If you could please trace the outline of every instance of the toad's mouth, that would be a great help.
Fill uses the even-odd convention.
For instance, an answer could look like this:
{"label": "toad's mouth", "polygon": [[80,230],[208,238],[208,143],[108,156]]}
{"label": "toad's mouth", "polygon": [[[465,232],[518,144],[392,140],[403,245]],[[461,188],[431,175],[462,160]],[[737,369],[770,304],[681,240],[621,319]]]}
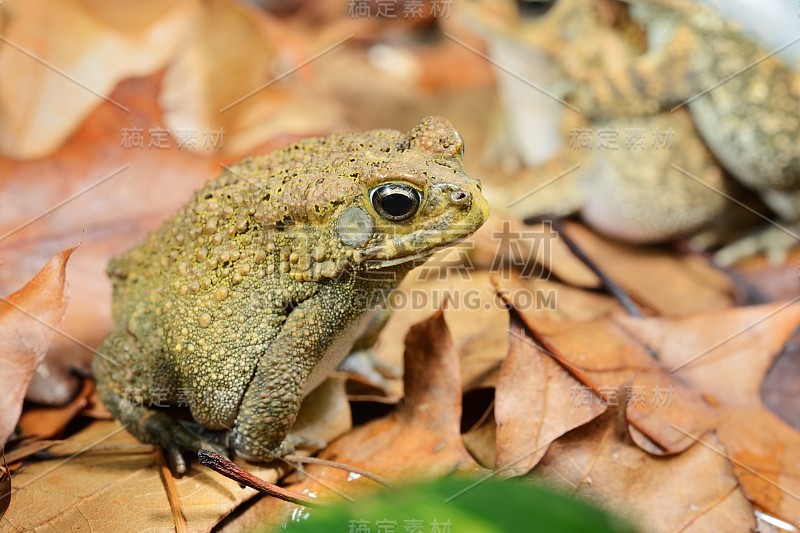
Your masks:
{"label": "toad's mouth", "polygon": [[382,260],[378,259],[372,259],[365,262],[366,269],[375,270],[387,268],[411,262],[426,260],[432,255],[439,251],[455,245],[468,238],[470,233],[462,236],[420,251],[413,254],[405,255]]}

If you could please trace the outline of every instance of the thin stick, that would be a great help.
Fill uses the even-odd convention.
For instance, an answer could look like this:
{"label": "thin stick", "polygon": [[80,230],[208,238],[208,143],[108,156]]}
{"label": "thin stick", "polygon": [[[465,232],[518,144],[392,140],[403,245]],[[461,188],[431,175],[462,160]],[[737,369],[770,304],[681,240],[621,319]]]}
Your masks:
{"label": "thin stick", "polygon": [[188,533],[188,525],[180,504],[180,500],[177,491],[172,473],[168,466],[163,450],[159,450],[159,467],[160,473],[170,507],[175,527],[176,533]]}
{"label": "thin stick", "polygon": [[605,289],[620,303],[623,308],[629,315],[640,318],[644,316],[640,309],[620,286],[603,272],[600,268],[570,236],[566,232],[560,218],[556,217],[543,216],[525,219],[524,223],[529,224],[546,221],[551,223],[552,226],[573,254],[591,270],[600,280]]}
{"label": "thin stick", "polygon": [[4,455],[8,464],[12,464],[60,443],[65,442],[60,440],[33,440],[15,448]]}
{"label": "thin stick", "polygon": [[199,462],[226,477],[264,493],[287,502],[313,508],[321,508],[327,506],[323,502],[295,493],[263,480],[246,471],[225,457],[215,452],[200,448],[197,455]]}
{"label": "thin stick", "polygon": [[348,465],[344,463],[313,457],[300,456],[294,455],[287,455],[282,458],[288,462],[292,462],[308,464],[316,464],[338,469],[349,472],[355,473],[372,480],[388,488],[393,488],[393,484],[384,478],[366,470]]}

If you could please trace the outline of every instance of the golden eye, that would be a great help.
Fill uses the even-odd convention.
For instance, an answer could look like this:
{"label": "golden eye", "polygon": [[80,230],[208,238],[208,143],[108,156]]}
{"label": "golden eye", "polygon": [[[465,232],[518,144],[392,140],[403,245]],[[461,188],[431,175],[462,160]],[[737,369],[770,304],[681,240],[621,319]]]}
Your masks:
{"label": "golden eye", "polygon": [[409,185],[402,183],[388,183],[375,187],[370,192],[370,200],[377,213],[383,218],[387,220],[397,222],[406,220],[415,215],[421,205],[422,197],[421,192]]}

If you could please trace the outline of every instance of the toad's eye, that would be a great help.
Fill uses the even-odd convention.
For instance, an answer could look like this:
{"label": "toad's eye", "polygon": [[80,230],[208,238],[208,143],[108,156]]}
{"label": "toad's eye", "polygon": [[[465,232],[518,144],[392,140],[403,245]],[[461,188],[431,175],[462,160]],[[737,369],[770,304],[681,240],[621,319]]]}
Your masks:
{"label": "toad's eye", "polygon": [[543,15],[553,7],[557,0],[516,0],[517,7],[521,16],[526,17],[537,17]]}
{"label": "toad's eye", "polygon": [[374,208],[380,216],[389,221],[402,221],[411,218],[418,210],[421,204],[422,196],[420,191],[409,185],[401,183],[388,183],[375,187],[370,192],[370,200]]}

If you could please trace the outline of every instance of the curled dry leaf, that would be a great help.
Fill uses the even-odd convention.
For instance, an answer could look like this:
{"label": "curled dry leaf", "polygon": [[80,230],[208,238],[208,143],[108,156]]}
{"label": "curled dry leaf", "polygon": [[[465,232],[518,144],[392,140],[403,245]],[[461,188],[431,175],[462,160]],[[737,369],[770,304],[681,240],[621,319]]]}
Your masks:
{"label": "curled dry leaf", "polygon": [[[540,475],[572,493],[596,500],[624,514],[640,525],[642,531],[655,532],[698,531],[750,531],[755,525],[753,511],[743,494],[729,463],[725,458],[703,446],[693,446],[682,453],[666,459],[652,456],[630,442],[626,433],[617,432],[617,409],[612,407],[592,422],[574,430],[553,443],[548,452],[534,471],[534,475]],[[710,432],[703,438],[716,448],[720,448],[719,440]]]}
{"label": "curled dry leaf", "polygon": [[120,132],[125,128],[149,128],[163,124],[156,100],[160,76],[123,81],[111,96],[132,110],[130,115],[122,113],[110,103],[104,102],[65,144],[49,157],[30,161],[12,161],[0,156],[0,202],[3,206],[3,216],[0,222],[0,253],[3,263],[0,273],[0,291],[11,292],[23,284],[53,253],[82,238],[81,253],[70,260],[71,302],[61,328],[84,345],[60,336],[53,339],[53,347],[31,385],[28,398],[42,404],[64,404],[74,396],[81,383],[75,374],[86,374],[93,354],[89,347],[98,345],[111,328],[110,305],[111,285],[105,273],[106,264],[111,256],[131,247],[187,201],[193,191],[221,171],[218,161],[175,148],[127,149],[120,145]]}
{"label": "curled dry leaf", "polygon": [[302,74],[314,67],[312,63],[305,67],[303,63],[322,50],[304,51],[296,35],[289,32],[281,22],[274,20],[261,10],[229,0],[214,0],[204,3],[191,19],[192,30],[182,45],[181,50],[166,72],[160,97],[165,122],[171,131],[195,133],[194,141],[186,144],[190,149],[222,151],[240,156],[279,136],[291,138],[328,133],[334,128],[344,126],[338,106],[330,100],[313,93]]}
{"label": "curled dry leaf", "polygon": [[[0,523],[0,528],[24,531],[47,529],[58,531],[85,529],[92,531],[108,529],[112,523],[118,531],[169,530],[173,529],[173,520],[167,496],[157,466],[156,451],[148,453],[126,453],[125,449],[140,443],[115,422],[98,421],[68,440],[78,450],[65,460],[43,461],[30,464],[15,477],[15,489],[9,511]],[[213,471],[193,463],[189,473],[175,482],[181,508],[191,531],[209,531],[219,520],[256,493],[253,489],[242,489],[236,482],[223,478]],[[278,473],[271,469],[249,466],[253,473],[264,479],[275,481]],[[96,447],[120,446],[120,452],[97,455],[88,453]]]}
{"label": "curled dry leaf", "polygon": [[587,402],[575,402],[576,390],[580,390],[580,382],[540,348],[526,334],[516,312],[512,310],[512,323],[510,331],[510,349],[501,367],[495,398],[495,416],[497,424],[496,467],[504,475],[523,475],[532,469],[547,452],[550,443],[565,433],[590,421],[603,413],[607,406],[597,398]]}
{"label": "curled dry leaf", "polygon": [[596,288],[600,286],[600,281],[590,269],[572,254],[550,225],[545,223],[527,225],[504,213],[492,213],[486,223],[472,236],[470,243],[474,243],[470,253],[476,266],[496,271],[502,268],[510,269],[512,265],[522,270],[523,276],[534,270],[537,265],[550,271],[559,279],[572,286],[586,288]]}
{"label": "curled dry leaf", "polygon": [[461,263],[457,250],[448,249],[435,255],[424,265],[409,274],[392,304],[392,313],[374,348],[376,355],[391,364],[399,367],[403,358],[404,345],[403,341],[413,324],[436,313],[438,308],[447,300],[448,305],[444,313],[454,347],[461,364],[461,383],[465,390],[493,385],[494,373],[508,350],[508,314],[503,303],[496,297],[491,285],[488,271],[469,270],[469,263]]}
{"label": "curled dry leaf", "polygon": [[293,434],[303,437],[311,441],[328,442],[349,431],[352,426],[351,414],[345,386],[345,378],[331,377],[325,381],[305,398],[292,430]]}
{"label": "curled dry leaf", "polygon": [[[417,479],[432,479],[457,471],[474,472],[480,468],[465,449],[460,434],[461,410],[461,393],[459,364],[442,309],[430,317],[412,326],[406,338],[404,386],[406,395],[396,410],[389,415],[356,428],[334,442],[320,454],[321,458],[365,469],[393,482]],[[307,465],[307,478],[286,487],[294,493],[334,495],[348,498],[357,493],[375,489],[375,482],[346,472],[318,465]],[[289,519],[305,519],[308,515],[305,509],[271,499],[262,499],[230,525],[230,531],[244,531],[256,524],[277,526]]]}
{"label": "curled dry leaf", "polygon": [[[800,524],[800,433],[765,408],[760,399],[759,389],[770,366],[788,338],[800,325],[800,302],[731,309],[720,313],[703,313],[678,319],[637,319],[622,317],[615,318],[625,329],[657,351],[666,367],[719,405],[724,414],[717,431],[748,498],[758,507],[793,524]],[[697,439],[702,435],[674,422],[686,433]]]}
{"label": "curled dry leaf", "polygon": [[512,271],[492,276],[491,283],[499,298],[506,302],[513,302],[512,308],[525,308],[543,318],[555,320],[568,319],[582,321],[590,320],[623,310],[621,306],[612,296],[575,288],[568,285],[539,276],[527,277]]}
{"label": "curled dry leaf", "polygon": [[[713,409],[694,390],[675,378],[652,357],[641,343],[635,340],[608,316],[585,320],[555,319],[533,305],[522,306],[519,302],[535,302],[533,295],[522,299],[524,289],[517,280],[498,292],[519,314],[525,326],[546,351],[586,387],[576,393],[578,403],[596,401],[592,393],[599,395],[608,405],[622,404],[626,406],[627,419],[637,432],[633,432],[636,440],[652,453],[671,454],[682,452],[694,443],[692,439],[674,428],[673,424],[697,434],[712,428],[716,417]],[[618,389],[624,385],[629,397],[622,398]]]}
{"label": "curled dry leaf", "polygon": [[37,367],[46,354],[56,327],[63,317],[67,304],[66,264],[75,246],[56,255],[21,289],[0,302],[0,344],[3,348],[0,354],[3,370],[0,378],[0,426],[0,444],[4,444],[13,431],[20,415],[25,394]]}
{"label": "curled dry leaf", "polygon": [[[131,9],[126,0],[113,0],[106,2],[27,0],[4,1],[3,9],[8,15],[8,22],[3,29],[3,41],[0,45],[0,68],[8,74],[0,82],[0,150],[11,157],[24,159],[42,156],[56,149],[75,131],[91,111],[108,99],[117,84],[125,78],[150,74],[162,68],[173,54],[182,36],[189,28],[190,14],[200,3],[195,0],[181,0],[167,4],[156,2],[137,3],[137,9]],[[115,103],[116,112],[125,116],[130,110],[122,104]]]}
{"label": "curled dry leaf", "polygon": [[600,268],[635,300],[660,315],[679,315],[696,312],[727,309],[732,306],[735,292],[733,284],[723,273],[700,256],[632,246],[603,239],[581,224],[567,223],[565,227],[572,238]]}
{"label": "curled dry leaf", "polygon": [[10,473],[5,461],[0,456],[0,519],[4,515],[10,504],[12,487]]}
{"label": "curled dry leaf", "polygon": [[20,433],[24,435],[35,435],[41,438],[51,438],[61,433],[72,420],[89,405],[89,401],[95,390],[94,381],[87,378],[77,396],[64,406],[56,407],[41,406],[27,407],[20,417],[19,423]]}
{"label": "curled dry leaf", "polygon": [[[47,527],[60,531],[80,529],[101,530],[111,523],[124,525],[131,531],[153,528],[172,529],[173,520],[168,499],[157,466],[157,451],[133,438],[119,424],[109,421],[99,421],[49,451],[68,460],[41,461],[29,464],[15,478],[16,490],[10,512],[0,523],[0,527],[29,531]],[[193,462],[187,475],[174,481],[181,509],[191,531],[208,531],[239,505],[257,494],[253,489],[241,489],[237,483]],[[341,380],[329,380],[307,398],[299,416],[299,433],[324,441],[332,440],[349,427],[349,410]],[[271,482],[277,482],[278,471],[246,462],[245,467],[255,475]],[[316,423],[320,418],[326,419],[324,423]]]}

